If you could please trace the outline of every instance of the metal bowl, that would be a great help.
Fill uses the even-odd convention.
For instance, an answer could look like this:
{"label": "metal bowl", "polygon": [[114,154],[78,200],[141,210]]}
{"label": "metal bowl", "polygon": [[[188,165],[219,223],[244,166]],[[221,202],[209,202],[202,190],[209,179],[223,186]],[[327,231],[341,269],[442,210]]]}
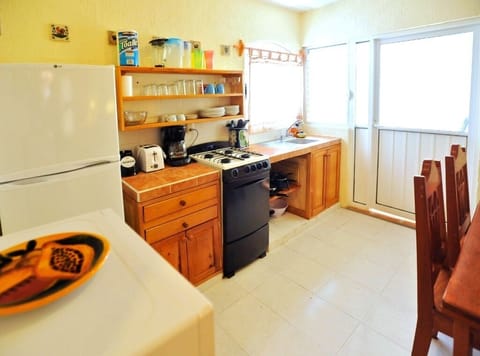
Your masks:
{"label": "metal bowl", "polygon": [[147,117],[147,112],[145,111],[125,111],[124,114],[125,125],[129,126],[132,125],[136,125],[143,124],[145,121]]}

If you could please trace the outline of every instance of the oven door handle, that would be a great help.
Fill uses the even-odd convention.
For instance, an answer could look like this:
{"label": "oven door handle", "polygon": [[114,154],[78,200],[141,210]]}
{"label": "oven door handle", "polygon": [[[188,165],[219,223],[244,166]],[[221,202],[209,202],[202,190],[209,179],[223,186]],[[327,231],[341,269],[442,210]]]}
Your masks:
{"label": "oven door handle", "polygon": [[245,187],[248,186],[257,184],[263,181],[265,181],[264,187],[266,188],[264,189],[270,190],[269,181],[270,180],[266,177],[261,178],[257,179],[254,181],[250,181],[237,186],[233,187],[233,189],[240,189]]}

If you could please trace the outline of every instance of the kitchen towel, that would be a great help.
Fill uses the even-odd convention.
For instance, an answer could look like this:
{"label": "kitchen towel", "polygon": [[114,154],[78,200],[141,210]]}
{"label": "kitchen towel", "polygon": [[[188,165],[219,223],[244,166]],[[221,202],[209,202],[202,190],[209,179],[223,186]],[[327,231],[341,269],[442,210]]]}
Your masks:
{"label": "kitchen towel", "polygon": [[133,80],[132,76],[124,75],[122,77],[122,81],[123,95],[126,96],[132,96],[133,94],[133,87],[132,82],[133,84]]}

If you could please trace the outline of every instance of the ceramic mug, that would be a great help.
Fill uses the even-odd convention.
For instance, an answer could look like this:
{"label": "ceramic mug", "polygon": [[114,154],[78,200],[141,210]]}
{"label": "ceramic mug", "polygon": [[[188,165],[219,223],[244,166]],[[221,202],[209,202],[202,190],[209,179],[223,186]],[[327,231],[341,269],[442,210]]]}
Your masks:
{"label": "ceramic mug", "polygon": [[177,115],[175,114],[169,114],[167,115],[166,116],[166,120],[164,121],[169,122],[173,122],[177,121]]}
{"label": "ceramic mug", "polygon": [[179,121],[185,121],[186,119],[185,114],[181,113],[182,114],[176,114],[176,120]]}
{"label": "ceramic mug", "polygon": [[224,94],[225,92],[225,88],[223,83],[220,83],[216,85],[215,90],[216,94]]}
{"label": "ceramic mug", "polygon": [[213,84],[208,84],[205,86],[204,93],[207,94],[215,94],[215,85]]}

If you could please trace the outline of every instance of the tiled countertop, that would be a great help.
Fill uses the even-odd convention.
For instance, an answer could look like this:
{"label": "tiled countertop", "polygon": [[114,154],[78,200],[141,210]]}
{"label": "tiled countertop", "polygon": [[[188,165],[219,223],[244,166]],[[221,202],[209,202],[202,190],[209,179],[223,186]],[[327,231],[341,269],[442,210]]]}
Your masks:
{"label": "tiled countertop", "polygon": [[[192,163],[187,165],[179,167],[173,167],[167,166],[163,169],[155,172],[145,173],[141,172],[135,176],[127,177],[122,178],[123,192],[138,202],[142,202],[209,182],[219,179],[219,171],[213,168],[197,163]],[[249,150],[261,153],[269,157],[271,162],[274,163],[286,159],[303,155],[310,153],[314,149],[319,149],[334,144],[340,143],[341,139],[333,137],[319,136],[308,136],[304,139],[313,141],[300,144],[289,142],[290,139],[282,141],[278,140],[249,145]]]}
{"label": "tiled countertop", "polygon": [[[314,142],[302,143],[295,143],[289,142],[291,138],[281,141],[279,140],[253,144],[249,146],[249,150],[264,154],[270,158],[271,163],[273,163],[290,158],[299,156],[310,153],[314,149],[320,149],[324,147],[342,142],[340,138],[323,136],[307,136],[305,140],[310,140]],[[304,140],[301,138],[296,139],[297,140]]]}
{"label": "tiled countertop", "polygon": [[219,171],[213,168],[197,163],[192,163],[187,165],[179,167],[173,167],[167,166],[163,169],[158,171],[146,173],[141,172],[134,176],[122,178],[123,192],[138,202],[143,202],[155,198],[210,182],[219,179]]}

